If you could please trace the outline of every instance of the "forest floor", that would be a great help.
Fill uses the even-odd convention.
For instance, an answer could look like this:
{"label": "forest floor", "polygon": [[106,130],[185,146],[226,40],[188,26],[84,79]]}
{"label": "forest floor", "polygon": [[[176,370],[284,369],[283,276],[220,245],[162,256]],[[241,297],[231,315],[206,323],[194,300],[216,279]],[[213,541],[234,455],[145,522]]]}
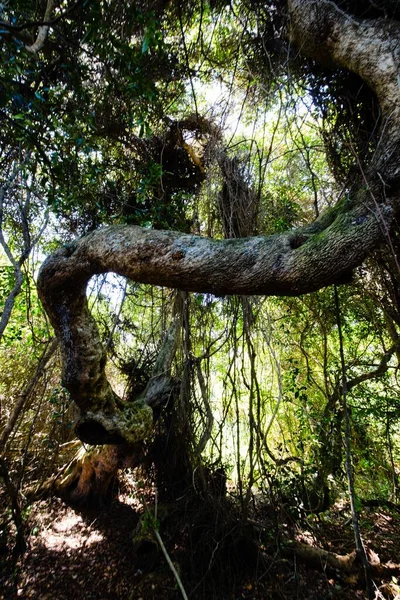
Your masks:
{"label": "forest floor", "polygon": [[[170,568],[162,554],[150,565],[142,565],[134,552],[132,538],[139,521],[138,501],[123,495],[108,508],[95,512],[73,510],[58,499],[44,500],[35,503],[26,517],[28,536],[28,550],[11,571],[4,547],[0,559],[3,570],[3,579],[0,583],[0,600],[34,599],[43,600],[154,600],[178,599],[182,597]],[[223,590],[217,585],[208,589],[203,580],[193,593],[188,593],[189,598],[289,600],[362,599],[367,597],[361,578],[333,570],[322,564],[317,568],[304,564],[292,554],[278,551],[276,544],[260,544],[260,561],[250,569],[245,560],[242,567],[229,575],[230,585]],[[400,563],[400,513],[374,507],[361,510],[361,530],[365,546],[374,551],[382,563],[390,563],[391,569],[373,582],[375,598],[400,599],[400,569],[392,563]],[[285,545],[285,540],[294,539],[343,555],[350,553],[354,548],[353,532],[348,507],[337,505],[324,514],[296,520],[281,512],[278,527],[282,534],[280,548]],[[165,537],[168,552],[189,592],[195,587],[184,571],[179,569],[182,553],[178,540]],[[252,520],[260,534],[273,531],[277,524],[276,513],[272,523],[271,511],[262,507],[255,510]]]}

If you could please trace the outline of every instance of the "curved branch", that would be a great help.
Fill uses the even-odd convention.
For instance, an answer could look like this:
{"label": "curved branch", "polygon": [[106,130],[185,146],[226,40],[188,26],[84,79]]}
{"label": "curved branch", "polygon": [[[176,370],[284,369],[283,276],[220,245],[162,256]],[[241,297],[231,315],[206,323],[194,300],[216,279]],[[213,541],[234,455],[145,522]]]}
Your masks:
{"label": "curved branch", "polygon": [[358,74],[371,88],[377,95],[382,111],[388,116],[392,114],[398,125],[400,120],[399,91],[398,85],[400,52],[398,40],[400,36],[400,23],[392,20],[380,19],[354,19],[338,8],[335,3],[325,0],[288,0],[292,27],[291,31],[292,39],[300,48],[302,53],[319,61],[342,66]]}
{"label": "curved branch", "polygon": [[134,442],[151,427],[150,408],[144,401],[121,411],[122,404],[110,387],[104,372],[106,358],[93,317],[89,313],[86,298],[86,285],[93,275],[112,271],[139,282],[216,295],[233,294],[294,295],[311,292],[344,278],[384,239],[400,206],[399,188],[400,166],[400,112],[399,89],[396,85],[400,52],[398,42],[399,24],[387,21],[356,21],[337,10],[335,3],[325,0],[288,0],[292,23],[292,37],[306,54],[347,67],[360,75],[377,94],[384,117],[380,156],[371,167],[369,189],[363,178],[359,188],[354,186],[351,199],[345,199],[310,225],[301,229],[267,237],[215,240],[169,231],[154,231],[132,226],[112,226],[98,230],[60,249],[46,260],[39,275],[38,286],[40,297],[61,342],[64,384],[83,412],[95,414],[101,429],[109,432],[102,443]]}
{"label": "curved branch", "polygon": [[[26,45],[25,49],[29,52],[36,54],[42,49],[46,41],[48,34],[50,26],[49,24],[44,24],[39,27],[37,37],[35,41],[32,45]],[[54,7],[54,0],[47,0],[47,4],[45,13],[44,18],[44,23],[50,22],[52,12]]]}
{"label": "curved branch", "polygon": [[347,381],[347,390],[349,391],[356,386],[365,381],[378,378],[383,376],[387,372],[389,368],[389,362],[391,358],[395,353],[399,351],[400,345],[400,340],[397,340],[381,358],[379,365],[374,369],[368,372],[362,374],[351,379]]}
{"label": "curved branch", "polygon": [[[288,4],[291,21],[291,39],[299,48],[302,54],[329,65],[338,65],[358,74],[375,93],[378,99],[383,116],[382,129],[385,133],[385,142],[382,146],[380,154],[379,168],[390,160],[392,164],[398,166],[400,135],[400,109],[399,92],[400,72],[399,68],[400,60],[400,22],[387,19],[356,19],[343,12],[332,0],[288,0]],[[394,151],[396,158],[392,157]]]}
{"label": "curved branch", "polygon": [[[303,230],[273,236],[222,240],[215,240],[169,231],[155,231],[133,226],[112,226],[95,231],[56,252],[45,261],[39,274],[38,287],[40,297],[61,342],[63,358],[63,379],[72,396],[83,412],[104,412],[104,419],[111,419],[109,426],[111,438],[105,443],[117,443],[123,440],[118,432],[129,428],[146,416],[146,429],[150,422],[149,408],[144,403],[138,407],[139,414],[121,415],[117,410],[121,404],[107,381],[104,371],[106,359],[100,340],[96,324],[88,309],[86,297],[86,285],[93,275],[112,271],[138,282],[160,285],[190,291],[211,293],[216,295],[235,294],[296,295],[313,291],[327,285],[353,268],[375,247],[381,236],[379,217],[370,209],[367,213],[363,207],[355,207],[347,213],[334,212]],[[136,434],[128,441],[137,442]],[[390,217],[391,211],[387,207],[386,214]]]}

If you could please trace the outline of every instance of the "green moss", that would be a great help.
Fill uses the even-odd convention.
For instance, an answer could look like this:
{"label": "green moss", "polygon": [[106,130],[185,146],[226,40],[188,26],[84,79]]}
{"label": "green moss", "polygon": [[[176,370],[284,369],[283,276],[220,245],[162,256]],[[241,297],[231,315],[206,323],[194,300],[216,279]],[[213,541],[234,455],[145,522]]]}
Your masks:
{"label": "green moss", "polygon": [[126,406],[122,419],[127,432],[127,437],[129,437],[129,441],[133,443],[142,440],[150,434],[153,424],[153,410],[142,400],[138,400]]}

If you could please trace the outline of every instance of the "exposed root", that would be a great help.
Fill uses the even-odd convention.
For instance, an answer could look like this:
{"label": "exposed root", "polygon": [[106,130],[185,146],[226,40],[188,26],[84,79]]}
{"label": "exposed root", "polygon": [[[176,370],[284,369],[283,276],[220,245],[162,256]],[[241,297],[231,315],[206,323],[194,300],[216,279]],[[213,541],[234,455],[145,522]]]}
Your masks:
{"label": "exposed root", "polygon": [[[328,551],[318,547],[298,542],[289,547],[291,548],[285,550],[284,554],[289,555],[294,553],[297,558],[309,566],[321,570],[335,570],[347,576],[353,575],[358,580],[363,580],[363,566],[357,555],[356,551],[343,555]],[[371,576],[383,576],[398,573],[400,569],[400,564],[396,564],[392,562],[383,564],[376,553],[370,549],[366,549],[369,563],[369,569]]]}
{"label": "exposed root", "polygon": [[109,503],[115,496],[118,489],[117,475],[120,468],[136,465],[140,461],[141,451],[141,444],[128,446],[103,445],[87,451],[83,446],[71,462],[66,465],[61,471],[47,480],[36,489],[27,489],[26,494],[31,500],[52,495],[58,496],[70,505],[82,508],[90,508],[101,507]]}

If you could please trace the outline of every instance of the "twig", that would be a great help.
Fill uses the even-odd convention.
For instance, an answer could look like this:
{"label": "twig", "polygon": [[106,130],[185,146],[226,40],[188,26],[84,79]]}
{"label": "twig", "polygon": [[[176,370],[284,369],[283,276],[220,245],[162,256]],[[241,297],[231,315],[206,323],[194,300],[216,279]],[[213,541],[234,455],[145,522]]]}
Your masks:
{"label": "twig", "polygon": [[156,528],[154,528],[154,533],[163,553],[168,564],[175,578],[184,600],[188,600],[188,597],[186,593],[181,580],[169,555],[167,551],[160,535]]}
{"label": "twig", "polygon": [[[157,528],[155,522],[151,521],[154,534],[158,542],[166,560],[169,567],[174,576],[181,593],[184,600],[188,600],[188,597],[184,588],[183,584],[177,571],[170,557]],[[147,513],[152,517],[150,510],[144,497],[142,496],[141,500],[142,500],[144,506]]]}

